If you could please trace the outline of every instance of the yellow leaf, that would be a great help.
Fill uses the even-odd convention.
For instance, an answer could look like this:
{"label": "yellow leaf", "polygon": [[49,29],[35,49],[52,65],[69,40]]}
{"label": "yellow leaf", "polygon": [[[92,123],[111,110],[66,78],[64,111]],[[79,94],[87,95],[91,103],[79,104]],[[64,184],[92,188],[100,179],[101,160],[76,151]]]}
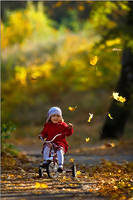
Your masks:
{"label": "yellow leaf", "polygon": [[119,93],[115,92],[113,92],[113,98],[116,100],[118,100],[119,96]]}
{"label": "yellow leaf", "polygon": [[119,96],[118,100],[123,103],[127,100],[126,99],[125,97]]}
{"label": "yellow leaf", "polygon": [[126,98],[118,95],[120,94],[116,92],[113,92],[113,97],[114,99],[123,103],[126,101]]}
{"label": "yellow leaf", "polygon": [[75,159],[71,158],[70,157],[69,162],[74,162],[74,160]]}
{"label": "yellow leaf", "polygon": [[89,137],[85,139],[87,143],[88,142],[90,141],[90,138]]}
{"label": "yellow leaf", "polygon": [[63,176],[63,180],[66,180],[66,176]]}
{"label": "yellow leaf", "polygon": [[40,188],[40,183],[38,182],[35,183],[35,188],[38,189],[36,188]]}
{"label": "yellow leaf", "polygon": [[41,184],[41,188],[48,188],[48,185],[44,184]]}
{"label": "yellow leaf", "polygon": [[98,57],[97,56],[93,56],[90,60],[90,64],[92,65],[96,65],[97,61],[98,61]]}
{"label": "yellow leaf", "polygon": [[75,111],[77,107],[76,105],[75,107],[69,106],[68,109],[70,111]]}
{"label": "yellow leaf", "polygon": [[36,182],[35,185],[35,187],[36,189],[41,188],[48,188],[48,185],[47,185],[43,183]]}
{"label": "yellow leaf", "polygon": [[111,119],[113,119],[113,118],[110,113],[108,113],[108,117]]}
{"label": "yellow leaf", "polygon": [[116,186],[114,186],[114,189],[117,190],[119,188]]}
{"label": "yellow leaf", "polygon": [[89,117],[88,122],[91,122],[92,117],[93,119],[93,114],[89,113]]}
{"label": "yellow leaf", "polygon": [[76,174],[79,175],[82,173],[79,171],[77,171]]}

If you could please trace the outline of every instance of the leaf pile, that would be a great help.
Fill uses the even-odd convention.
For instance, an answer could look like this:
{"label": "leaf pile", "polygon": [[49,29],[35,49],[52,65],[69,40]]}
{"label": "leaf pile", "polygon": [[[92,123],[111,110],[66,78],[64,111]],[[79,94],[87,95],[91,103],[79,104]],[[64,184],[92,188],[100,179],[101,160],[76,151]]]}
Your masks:
{"label": "leaf pile", "polygon": [[[103,159],[100,165],[89,167],[77,165],[77,177],[73,179],[71,173],[65,173],[61,174],[58,178],[54,179],[49,179],[45,173],[43,178],[38,177],[38,167],[33,167],[35,163],[31,162],[27,168],[26,165],[26,161],[20,168],[14,169],[3,170],[2,175],[2,194],[11,194],[13,193],[17,195],[21,193],[22,194],[36,194],[40,195],[45,194],[50,194],[54,195],[60,193],[64,195],[70,193],[78,196],[78,194],[83,195],[87,195],[91,194],[95,196],[106,197],[113,200],[127,200],[132,198],[133,192],[133,162],[127,162],[120,164],[113,162],[111,162]],[[63,168],[70,168],[71,162],[69,165]]]}

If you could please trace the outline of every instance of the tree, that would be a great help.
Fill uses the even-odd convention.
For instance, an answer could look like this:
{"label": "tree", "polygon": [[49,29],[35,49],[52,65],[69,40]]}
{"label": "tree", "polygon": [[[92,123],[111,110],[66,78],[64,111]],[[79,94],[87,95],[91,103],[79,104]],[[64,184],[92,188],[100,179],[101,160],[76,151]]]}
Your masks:
{"label": "tree", "polygon": [[110,138],[118,138],[123,135],[125,126],[131,111],[132,98],[133,90],[133,52],[131,35],[133,35],[133,26],[132,28],[133,20],[133,2],[128,2],[129,9],[130,9],[126,17],[125,24],[124,23],[125,31],[123,28],[124,39],[125,37],[122,59],[122,66],[121,73],[116,89],[116,91],[120,93],[121,96],[126,97],[127,101],[123,104],[119,103],[118,102],[114,100],[111,105],[109,109],[109,113],[110,113],[114,116],[115,116],[113,120],[108,119],[107,117],[106,120],[103,126],[101,134],[101,139]]}

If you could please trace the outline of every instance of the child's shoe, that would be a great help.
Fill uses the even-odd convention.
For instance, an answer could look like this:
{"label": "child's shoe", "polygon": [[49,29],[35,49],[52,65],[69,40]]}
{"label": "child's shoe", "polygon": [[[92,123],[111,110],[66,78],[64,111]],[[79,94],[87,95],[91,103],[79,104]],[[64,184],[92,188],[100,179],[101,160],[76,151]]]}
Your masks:
{"label": "child's shoe", "polygon": [[60,173],[64,172],[63,171],[63,165],[59,165],[58,170],[56,170]]}

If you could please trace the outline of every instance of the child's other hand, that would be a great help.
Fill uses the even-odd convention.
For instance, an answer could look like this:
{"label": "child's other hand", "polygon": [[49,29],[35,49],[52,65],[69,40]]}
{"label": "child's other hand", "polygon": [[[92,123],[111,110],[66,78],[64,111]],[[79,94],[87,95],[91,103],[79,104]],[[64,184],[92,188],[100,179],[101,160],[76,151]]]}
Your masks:
{"label": "child's other hand", "polygon": [[69,123],[68,122],[68,127],[71,128],[73,127],[73,124]]}

